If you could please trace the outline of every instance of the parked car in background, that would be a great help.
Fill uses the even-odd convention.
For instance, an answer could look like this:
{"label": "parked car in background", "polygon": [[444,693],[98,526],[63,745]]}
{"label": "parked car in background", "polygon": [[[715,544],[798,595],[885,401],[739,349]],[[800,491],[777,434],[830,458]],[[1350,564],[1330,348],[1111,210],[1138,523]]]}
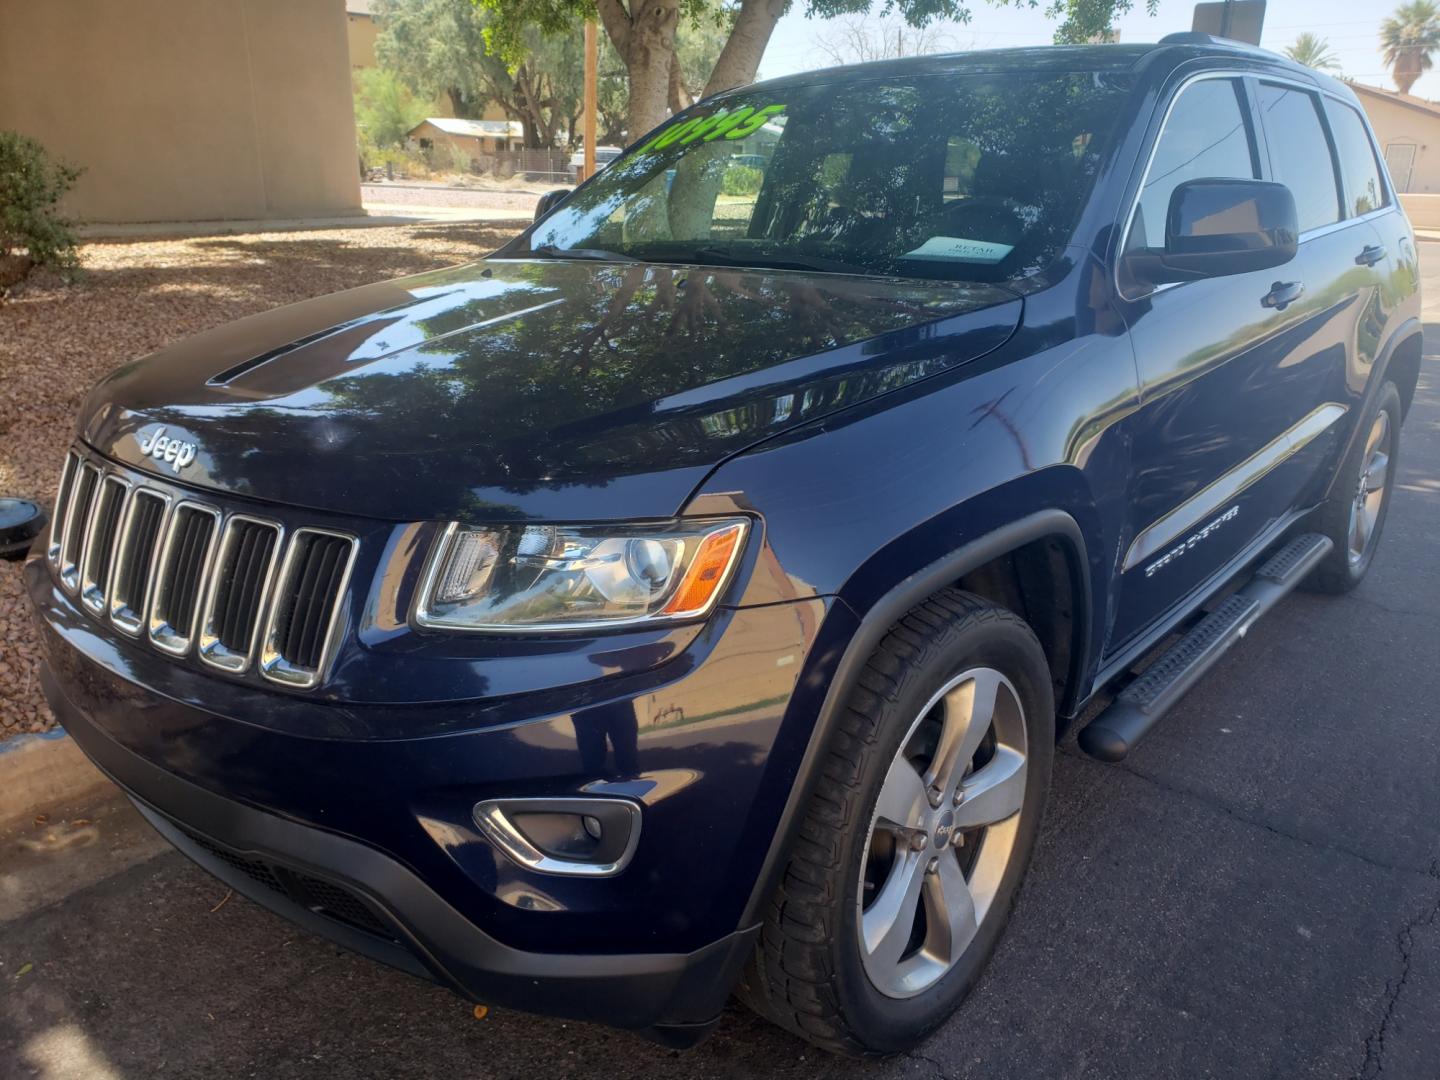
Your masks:
{"label": "parked car in background", "polygon": [[[597,146],[595,152],[596,167],[598,171],[617,158],[623,152],[621,148],[606,146]],[[569,162],[569,171],[572,182],[578,178],[580,172],[584,167],[584,152],[583,148],[571,154]]]}
{"label": "parked car in background", "polygon": [[[732,990],[759,1013],[825,1049],[862,1055],[910,1049],[950,1015],[993,954],[1035,846],[1058,737],[1085,715],[1081,747],[1114,762],[1279,598],[1298,585],[1340,594],[1360,583],[1376,556],[1422,352],[1415,241],[1346,84],[1256,48],[1182,34],[1161,43],[969,52],[809,73],[720,94],[674,117],[577,191],[546,196],[535,225],[482,262],[355,289],[225,325],[117,370],[86,399],[60,484],[52,534],[26,564],[26,583],[45,637],[44,692],[64,727],[167,839],[226,883],[311,930],[481,1002],[606,1023],[686,1046],[712,1028]],[[758,183],[731,148],[763,126],[774,143]]]}

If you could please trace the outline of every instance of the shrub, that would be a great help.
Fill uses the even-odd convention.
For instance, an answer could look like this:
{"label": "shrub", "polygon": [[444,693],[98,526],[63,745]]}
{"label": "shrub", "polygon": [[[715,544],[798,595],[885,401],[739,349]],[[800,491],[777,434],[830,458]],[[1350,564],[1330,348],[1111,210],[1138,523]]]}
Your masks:
{"label": "shrub", "polygon": [[731,165],[724,174],[721,187],[722,193],[726,195],[739,196],[753,195],[759,192],[763,179],[763,171],[753,167],[741,165]]}
{"label": "shrub", "polygon": [[79,263],[72,223],[58,214],[58,204],[82,171],[51,159],[39,142],[14,132],[0,131],[0,289],[18,281],[38,265],[56,270],[68,281],[78,272]]}

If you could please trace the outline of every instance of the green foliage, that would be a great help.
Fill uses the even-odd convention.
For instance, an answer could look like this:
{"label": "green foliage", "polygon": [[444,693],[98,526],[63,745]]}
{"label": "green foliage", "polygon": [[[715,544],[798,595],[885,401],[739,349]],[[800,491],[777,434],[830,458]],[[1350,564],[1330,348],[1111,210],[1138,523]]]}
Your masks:
{"label": "green foliage", "polygon": [[1313,33],[1307,31],[1298,35],[1294,43],[1284,49],[1285,54],[1292,60],[1316,70],[1339,70],[1338,60],[1326,40]]}
{"label": "green foliage", "polygon": [[408,132],[425,119],[426,106],[417,100],[407,85],[392,71],[381,67],[358,71],[355,80],[355,115],[362,148],[403,148]]}
{"label": "green foliage", "polygon": [[427,98],[447,94],[457,116],[479,119],[491,102],[524,126],[526,145],[536,148],[549,148],[566,141],[578,117],[583,94],[580,22],[571,20],[563,32],[548,36],[535,27],[520,27],[520,47],[509,60],[486,43],[494,17],[488,9],[469,0],[376,0],[374,11],[380,30],[375,47],[380,64],[398,74],[414,91]]}
{"label": "green foliage", "polygon": [[1413,0],[1402,5],[1381,23],[1380,37],[1384,62],[1391,68],[1393,78],[1402,93],[1409,93],[1414,83],[1425,72],[1433,67],[1435,50],[1440,47],[1440,8],[1430,0]]}
{"label": "green foliage", "polygon": [[733,196],[749,196],[758,194],[764,175],[762,169],[741,165],[732,165],[725,171],[721,185],[721,194]]}
{"label": "green foliage", "polygon": [[59,214],[57,205],[81,174],[81,170],[51,159],[40,142],[14,132],[0,131],[0,264],[12,266],[11,274],[19,278],[36,265],[58,270],[68,281],[78,272],[79,265],[72,223]]}

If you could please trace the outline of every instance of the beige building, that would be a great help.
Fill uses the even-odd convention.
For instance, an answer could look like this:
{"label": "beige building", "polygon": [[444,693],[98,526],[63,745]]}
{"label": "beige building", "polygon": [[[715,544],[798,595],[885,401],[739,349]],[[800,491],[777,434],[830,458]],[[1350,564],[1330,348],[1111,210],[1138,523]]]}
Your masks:
{"label": "beige building", "polygon": [[1350,83],[1369,116],[1396,190],[1402,193],[1440,194],[1440,105],[1418,97],[1356,83]]}
{"label": "beige building", "polygon": [[375,47],[378,31],[371,7],[371,0],[346,0],[345,4],[350,65],[352,69],[374,68],[377,64]]}
{"label": "beige building", "polygon": [[86,170],[66,202],[66,210],[84,221],[107,222],[276,218],[361,213],[344,0],[0,0],[0,126],[34,137],[59,157]]}
{"label": "beige building", "polygon": [[434,154],[443,161],[467,159],[474,163],[483,162],[486,156],[502,151],[523,149],[524,144],[523,127],[520,122],[501,119],[472,120],[443,117],[429,117],[409,132],[408,141],[412,149]]}

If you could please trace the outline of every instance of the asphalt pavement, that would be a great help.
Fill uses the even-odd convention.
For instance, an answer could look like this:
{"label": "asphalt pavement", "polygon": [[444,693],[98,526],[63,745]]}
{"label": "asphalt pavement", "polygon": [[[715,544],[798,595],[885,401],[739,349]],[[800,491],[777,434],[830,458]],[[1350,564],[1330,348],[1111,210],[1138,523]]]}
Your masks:
{"label": "asphalt pavement", "polygon": [[732,1005],[715,1035],[691,1052],[669,1052],[624,1033],[497,1010],[482,1019],[451,994],[316,940],[228,890],[163,845],[122,803],[72,808],[0,841],[0,1076],[77,1077],[601,1077],[970,1078],[1416,1078],[1440,1077],[1440,243],[1421,243],[1430,319],[1420,389],[1404,432],[1399,479],[1382,547],[1368,581],[1345,599],[1296,594],[1280,604],[1120,767],[1098,764],[1063,745],[1039,852],[1008,932],[987,974],[957,1015],[915,1054],[865,1062],[832,1059]]}

